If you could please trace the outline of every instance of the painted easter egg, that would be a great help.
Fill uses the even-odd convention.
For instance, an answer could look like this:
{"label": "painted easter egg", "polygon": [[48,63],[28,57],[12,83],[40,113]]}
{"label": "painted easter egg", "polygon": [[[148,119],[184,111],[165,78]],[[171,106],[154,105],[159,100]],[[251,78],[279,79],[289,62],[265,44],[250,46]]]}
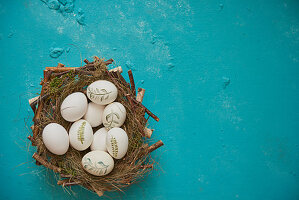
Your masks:
{"label": "painted easter egg", "polygon": [[116,127],[117,128],[112,128],[112,129],[108,131],[106,141],[106,146],[109,153],[112,157],[116,159],[120,159],[124,157],[128,149],[128,138],[127,134],[123,129]]}
{"label": "painted easter egg", "polygon": [[86,120],[82,120],[82,119],[73,123],[69,131],[69,138],[71,146],[77,150],[82,151],[87,149],[91,144],[93,140],[93,131],[91,126]]}
{"label": "painted easter egg", "polygon": [[102,119],[103,113],[105,106],[103,105],[96,104],[92,102],[91,101],[88,105],[87,110],[83,118],[87,121],[89,122],[92,127],[96,127],[102,124]]}
{"label": "painted easter egg", "polygon": [[103,123],[106,128],[110,129],[116,127],[121,127],[123,124],[126,118],[126,110],[124,106],[121,103],[117,102],[113,102],[105,107],[103,114]]}
{"label": "painted easter egg", "polygon": [[97,150],[87,153],[82,159],[82,165],[83,167],[87,172],[96,176],[103,176],[108,174],[113,170],[114,166],[114,161],[112,157],[107,153],[103,151]]}
{"label": "painted easter egg", "polygon": [[76,121],[82,118],[86,112],[88,103],[87,100],[86,96],[81,92],[76,92],[67,96],[64,100],[61,105],[61,114],[63,118],[67,121],[72,122]]}
{"label": "painted easter egg", "polygon": [[49,123],[43,130],[42,135],[42,139],[47,149],[52,153],[58,155],[62,155],[66,153],[69,147],[69,139],[68,134],[65,128],[59,124],[55,123]]}
{"label": "painted easter egg", "polygon": [[87,97],[93,102],[100,105],[106,105],[114,101],[117,97],[118,92],[116,86],[112,83],[108,81],[104,80],[99,80],[90,84],[87,88]]}
{"label": "painted easter egg", "polygon": [[107,153],[106,143],[107,131],[105,127],[102,128],[98,130],[94,133],[93,141],[90,147],[92,151],[93,150],[97,150],[106,151]]}

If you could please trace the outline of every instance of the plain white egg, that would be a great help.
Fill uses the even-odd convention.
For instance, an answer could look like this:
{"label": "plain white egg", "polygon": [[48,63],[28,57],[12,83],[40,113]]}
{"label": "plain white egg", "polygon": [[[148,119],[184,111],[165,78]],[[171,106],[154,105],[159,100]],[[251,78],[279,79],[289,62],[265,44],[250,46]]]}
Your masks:
{"label": "plain white egg", "polygon": [[92,102],[91,101],[88,105],[87,110],[83,118],[87,121],[89,122],[92,127],[96,127],[102,124],[102,119],[103,113],[105,106],[103,105],[96,104]]}
{"label": "plain white egg", "polygon": [[47,149],[54,154],[58,155],[62,155],[66,153],[69,147],[69,139],[68,134],[65,128],[59,124],[55,123],[49,123],[43,130],[42,135],[42,139]]}
{"label": "plain white egg", "polygon": [[81,92],[76,92],[67,96],[64,100],[61,105],[61,114],[63,118],[67,121],[72,122],[76,121],[82,118],[86,112],[88,103],[87,100],[86,96]]}
{"label": "plain white egg", "polygon": [[126,117],[126,110],[124,106],[121,103],[117,102],[113,102],[105,107],[103,114],[103,124],[106,128],[110,129],[116,127],[121,127],[125,121]]}
{"label": "plain white egg", "polygon": [[113,128],[110,130],[108,132],[106,140],[106,146],[109,153],[112,157],[116,159],[120,159],[124,157],[128,149],[128,138],[127,134],[123,129],[116,127],[117,128]]}
{"label": "plain white egg", "polygon": [[106,141],[107,133],[108,133],[105,127],[102,128],[98,130],[94,133],[93,141],[90,147],[92,151],[93,150],[96,150],[107,151],[106,145]]}
{"label": "plain white egg", "polygon": [[113,170],[114,166],[114,161],[112,157],[107,153],[103,151],[96,150],[88,153],[82,158],[82,163],[83,169],[87,171],[87,172],[96,176],[103,176],[108,174]]}
{"label": "plain white egg", "polygon": [[112,83],[108,81],[104,80],[99,80],[90,84],[87,88],[87,97],[93,102],[100,105],[106,105],[114,101],[117,97],[118,92],[116,86]]}
{"label": "plain white egg", "polygon": [[69,131],[69,137],[71,146],[77,150],[82,151],[87,149],[91,144],[93,140],[93,131],[91,126],[86,120],[82,120],[82,119],[73,123]]}

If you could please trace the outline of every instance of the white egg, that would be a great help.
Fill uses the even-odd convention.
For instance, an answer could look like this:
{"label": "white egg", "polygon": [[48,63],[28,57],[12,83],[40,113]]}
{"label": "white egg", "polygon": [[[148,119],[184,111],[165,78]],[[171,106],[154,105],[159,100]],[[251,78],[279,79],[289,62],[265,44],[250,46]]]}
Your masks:
{"label": "white egg", "polygon": [[47,149],[54,154],[58,155],[62,155],[66,153],[69,147],[69,139],[68,134],[65,128],[59,124],[55,123],[49,123],[43,130],[42,135],[42,139]]}
{"label": "white egg", "polygon": [[93,150],[97,150],[106,151],[107,153],[106,142],[107,132],[106,128],[102,127],[104,128],[102,128],[98,130],[94,133],[93,141],[90,147],[92,151]]}
{"label": "white egg", "polygon": [[76,92],[67,96],[64,100],[61,105],[61,114],[63,118],[67,121],[72,122],[76,121],[82,118],[86,112],[88,103],[87,100],[86,96],[81,92]]}
{"label": "white egg", "polygon": [[82,119],[73,123],[69,131],[69,137],[71,146],[77,150],[82,151],[87,149],[91,144],[93,140],[93,131],[91,126],[86,120],[82,120]]}
{"label": "white egg", "polygon": [[118,128],[113,128],[110,130],[108,132],[106,140],[106,146],[109,153],[112,157],[116,159],[120,159],[124,157],[128,149],[128,137],[126,133],[123,129],[116,127]]}
{"label": "white egg", "polygon": [[96,127],[102,124],[102,119],[103,113],[105,106],[103,105],[96,104],[92,102],[91,101],[88,105],[87,110],[83,118],[87,121],[89,122],[92,127]]}
{"label": "white egg", "polygon": [[126,110],[124,106],[121,103],[117,102],[113,102],[105,107],[103,114],[103,123],[106,128],[110,129],[116,127],[121,127],[123,124],[126,118]]}
{"label": "white egg", "polygon": [[106,105],[114,101],[117,97],[118,92],[116,86],[112,83],[108,81],[104,80],[99,80],[90,84],[87,89],[87,97],[93,102],[100,105]]}
{"label": "white egg", "polygon": [[112,157],[107,153],[103,151],[96,150],[88,153],[82,158],[82,163],[83,169],[87,171],[87,172],[96,176],[103,176],[108,174],[113,170],[114,166],[114,161]]}

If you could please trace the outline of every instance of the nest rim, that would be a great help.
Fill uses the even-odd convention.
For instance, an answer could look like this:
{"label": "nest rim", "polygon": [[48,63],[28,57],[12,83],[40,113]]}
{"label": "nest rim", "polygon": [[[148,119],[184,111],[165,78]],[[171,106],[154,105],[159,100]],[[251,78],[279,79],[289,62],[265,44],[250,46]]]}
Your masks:
{"label": "nest rim", "polygon": [[[34,119],[33,136],[28,137],[31,141],[33,146],[37,146],[37,152],[32,156],[38,163],[60,174],[61,179],[56,183],[63,186],[80,185],[102,196],[105,191],[121,191],[131,185],[142,180],[150,174],[156,164],[155,160],[151,157],[150,153],[164,144],[161,140],[150,146],[148,145],[150,140],[145,137],[145,130],[148,129],[148,118],[144,118],[146,113],[157,121],[160,119],[150,112],[147,108],[142,105],[142,98],[138,101],[139,90],[144,93],[144,91],[138,89],[137,97],[132,71],[128,71],[130,80],[130,84],[128,84],[118,70],[108,70],[107,66],[113,62],[112,59],[105,61],[96,57],[94,61],[90,62],[85,59],[86,66],[65,70],[64,65],[60,64],[55,68],[58,70],[47,68],[44,71],[44,77],[40,97],[31,102],[30,105],[34,112]],[[82,157],[87,153],[91,151],[89,149],[80,152],[74,149],[70,146],[66,154],[59,156],[48,151],[43,142],[41,137],[43,128],[50,123],[57,123],[63,126],[68,132],[72,122],[68,122],[63,119],[60,113],[60,108],[61,102],[65,97],[74,92],[83,92],[87,85],[88,85],[96,80],[107,80],[115,84],[118,90],[118,98],[113,102],[119,102],[123,104],[127,111],[127,119],[122,127],[126,132],[129,139],[129,147],[125,156],[121,159],[114,159],[115,163],[114,168],[111,173],[104,176],[95,176],[90,174],[84,170],[81,164]],[[92,129],[94,132],[104,126],[102,125]]]}

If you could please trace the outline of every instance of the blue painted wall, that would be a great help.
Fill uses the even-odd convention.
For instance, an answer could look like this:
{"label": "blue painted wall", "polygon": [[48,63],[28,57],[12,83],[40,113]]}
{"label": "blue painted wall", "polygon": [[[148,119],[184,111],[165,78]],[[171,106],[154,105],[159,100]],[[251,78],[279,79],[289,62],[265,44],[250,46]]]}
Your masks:
{"label": "blue painted wall", "polygon": [[[155,129],[154,140],[162,139],[166,145],[152,154],[158,158],[162,170],[155,172],[143,182],[129,188],[125,194],[109,194],[113,197],[127,199],[198,199],[213,200],[222,199],[263,200],[299,199],[299,93],[299,2],[295,0],[273,1],[259,0],[248,1],[232,0],[214,0],[202,1],[192,0],[168,1],[164,0],[142,1],[117,1],[75,0],[74,5],[74,12],[68,13],[51,9],[41,1],[2,1],[0,3],[0,100],[1,116],[0,175],[2,182],[0,189],[0,199],[97,199],[96,195],[78,187],[71,188],[77,195],[71,196],[57,185],[53,176],[40,167],[36,166],[31,158],[34,150],[25,139],[30,130],[23,125],[31,125],[32,113],[26,99],[33,97],[40,89],[39,83],[44,66],[56,66],[58,62],[71,66],[81,66],[81,60],[96,55],[107,58],[113,58],[125,69],[132,68],[139,87],[147,88],[144,103],[162,119],[159,123],[152,121],[151,126]],[[65,51],[57,58],[49,57],[51,48],[61,48]]]}

